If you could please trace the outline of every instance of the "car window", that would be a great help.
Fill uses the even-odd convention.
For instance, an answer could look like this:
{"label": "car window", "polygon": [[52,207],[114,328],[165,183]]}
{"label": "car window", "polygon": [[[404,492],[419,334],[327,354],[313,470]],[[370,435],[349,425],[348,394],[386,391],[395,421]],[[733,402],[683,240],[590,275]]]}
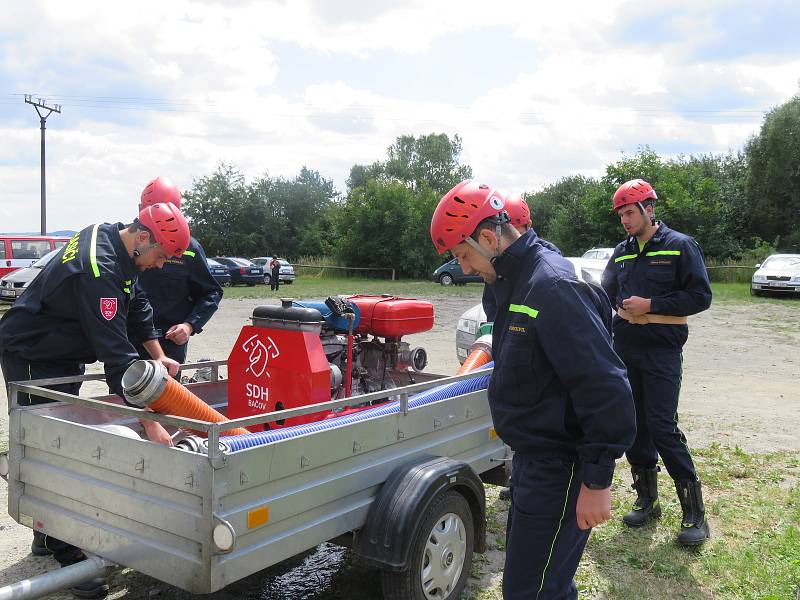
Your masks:
{"label": "car window", "polygon": [[213,259],[208,258],[207,260],[207,264],[211,267],[219,267],[223,266],[222,264]]}
{"label": "car window", "polygon": [[4,240],[0,240],[0,259],[5,259],[6,257],[6,253],[5,242]]}
{"label": "car window", "polygon": [[51,250],[49,241],[45,240],[12,240],[11,244],[12,248],[12,256],[16,259],[37,259],[42,257]]}
{"label": "car window", "polygon": [[766,259],[762,265],[762,268],[779,269],[783,268],[800,266],[800,255],[796,256],[787,256],[779,257],[773,256]]}
{"label": "car window", "polygon": [[44,256],[35,262],[32,266],[36,268],[43,268],[59,253],[59,248],[48,253]]}

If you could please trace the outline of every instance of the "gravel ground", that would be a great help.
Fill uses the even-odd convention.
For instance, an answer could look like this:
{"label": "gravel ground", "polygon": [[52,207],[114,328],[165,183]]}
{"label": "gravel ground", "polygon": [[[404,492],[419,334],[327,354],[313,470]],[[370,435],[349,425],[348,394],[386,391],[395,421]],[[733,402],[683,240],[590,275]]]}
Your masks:
{"label": "gravel ground", "polygon": [[[684,352],[684,377],[681,404],[681,423],[691,446],[705,446],[714,442],[739,447],[748,452],[766,452],[776,450],[800,451],[800,395],[796,387],[800,368],[797,350],[800,344],[800,303],[783,302],[772,304],[719,303],[705,313],[692,318],[690,338]],[[207,598],[308,598],[318,600],[333,598],[372,598],[377,592],[375,574],[350,566],[343,553],[329,549],[309,555],[293,564],[274,568]],[[426,347],[429,358],[429,372],[453,374],[458,365],[455,355],[454,334],[458,316],[479,300],[481,288],[474,285],[475,296],[457,297],[441,294],[429,298],[436,306],[436,324],[430,332],[409,337],[410,345]],[[55,568],[50,558],[34,558],[28,554],[31,536],[30,531],[14,522],[7,514],[7,486],[0,483],[0,586]],[[189,361],[204,358],[224,359],[256,304],[276,302],[275,300],[225,300],[205,331],[190,341]],[[188,598],[187,594],[136,573],[127,571],[114,575],[111,598]],[[0,386],[0,439],[6,440],[8,426],[5,387]],[[106,394],[102,383],[85,385],[84,394]],[[328,573],[327,585],[323,585],[319,575],[308,585],[308,570]],[[503,560],[502,552],[490,559],[499,566]],[[57,595],[52,598],[71,598],[67,595]],[[356,588],[347,581],[357,580]],[[314,562],[316,556],[323,566]]]}

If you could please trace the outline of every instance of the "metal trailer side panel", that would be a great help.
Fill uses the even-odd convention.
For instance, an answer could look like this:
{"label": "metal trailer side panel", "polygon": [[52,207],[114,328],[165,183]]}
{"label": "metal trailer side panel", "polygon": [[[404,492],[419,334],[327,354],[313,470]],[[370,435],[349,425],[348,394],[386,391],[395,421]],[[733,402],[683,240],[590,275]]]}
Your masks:
{"label": "metal trailer side panel", "polygon": [[[412,410],[408,415],[394,414],[227,455],[225,467],[217,472],[215,483],[215,515],[229,523],[236,533],[236,545],[230,553],[220,555],[214,561],[211,587],[215,590],[340,535],[362,527],[375,496],[394,468],[422,455],[448,456],[467,463],[478,473],[494,468],[507,452],[505,446],[494,434],[484,392],[475,392]],[[250,530],[247,520],[248,511],[268,506],[269,522]]]}
{"label": "metal trailer side panel", "polygon": [[15,455],[15,473],[9,479],[9,513],[21,523],[67,541],[88,551],[192,592],[208,591],[210,577],[212,516],[210,509],[213,472],[206,457],[178,451],[142,440],[138,441],[49,416],[58,409],[26,409],[12,411],[11,446]]}

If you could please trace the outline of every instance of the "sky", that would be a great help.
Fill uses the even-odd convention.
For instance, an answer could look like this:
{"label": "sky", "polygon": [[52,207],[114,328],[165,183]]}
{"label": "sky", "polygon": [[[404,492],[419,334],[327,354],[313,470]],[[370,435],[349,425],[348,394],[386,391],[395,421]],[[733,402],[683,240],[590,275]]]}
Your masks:
{"label": "sky", "polygon": [[25,93],[63,107],[46,119],[47,230],[78,229],[99,221],[132,221],[143,185],[158,175],[169,177],[183,190],[224,163],[233,165],[249,179],[264,175],[293,178],[304,165],[318,171],[344,193],[351,166],[385,159],[387,149],[399,135],[458,134],[463,140],[462,161],[472,166],[475,177],[509,194],[537,190],[571,174],[602,175],[606,165],[647,145],[663,156],[737,151],[759,130],[765,113],[800,92],[800,4],[794,0],[737,1],[685,0],[562,2],[443,0],[170,0],[126,2],[10,0],[0,12],[0,232],[40,230],[40,129],[35,107],[24,103]]}

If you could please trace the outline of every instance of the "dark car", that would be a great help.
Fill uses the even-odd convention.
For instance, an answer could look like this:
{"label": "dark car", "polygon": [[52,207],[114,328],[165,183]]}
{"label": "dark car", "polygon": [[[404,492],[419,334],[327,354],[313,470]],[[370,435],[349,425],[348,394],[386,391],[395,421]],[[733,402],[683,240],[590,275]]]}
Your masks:
{"label": "dark car", "polygon": [[207,261],[209,270],[214,278],[221,286],[226,287],[231,285],[232,278],[226,266],[215,260],[209,258]]}
{"label": "dark car", "polygon": [[239,257],[213,257],[211,258],[226,267],[231,279],[231,285],[242,284],[253,286],[259,283],[263,283],[264,274],[262,269],[247,259]]}
{"label": "dark car", "polygon": [[443,285],[452,285],[454,284],[461,285],[472,282],[483,282],[481,277],[473,274],[469,275],[465,275],[462,270],[458,260],[454,258],[442,265],[434,271],[432,278],[434,282],[440,283]]}

